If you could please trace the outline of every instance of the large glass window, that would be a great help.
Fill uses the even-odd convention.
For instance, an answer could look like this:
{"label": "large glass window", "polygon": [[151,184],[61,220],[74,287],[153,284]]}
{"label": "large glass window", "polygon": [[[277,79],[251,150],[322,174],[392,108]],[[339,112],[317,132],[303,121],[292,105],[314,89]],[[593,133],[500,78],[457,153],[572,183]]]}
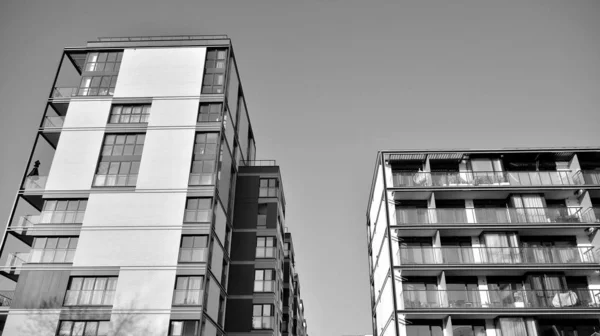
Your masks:
{"label": "large glass window", "polygon": [[254,292],[275,292],[275,270],[271,269],[256,269],[255,272],[254,288]]}
{"label": "large glass window", "polygon": [[199,335],[199,322],[192,320],[188,320],[184,321],[171,321],[170,324],[168,336],[195,336]]}
{"label": "large glass window", "polygon": [[184,222],[194,223],[197,222],[207,222],[211,221],[212,217],[212,198],[187,198]]}
{"label": "large glass window", "polygon": [[110,321],[61,321],[59,327],[58,336],[108,336],[109,330]]}
{"label": "large glass window", "polygon": [[45,200],[41,214],[40,223],[82,223],[87,205],[87,200]]}
{"label": "large glass window", "polygon": [[199,235],[197,236],[182,236],[179,258],[179,262],[206,262],[207,258],[207,249],[208,235]]}
{"label": "large glass window", "polygon": [[201,103],[199,109],[198,122],[216,122],[222,120],[222,116],[223,104],[221,103]]}
{"label": "large glass window", "polygon": [[267,204],[259,204],[258,207],[257,226],[260,227],[266,227],[267,223]]}
{"label": "large glass window", "polygon": [[145,140],[145,134],[108,134],[105,137],[99,162],[94,181],[94,186],[134,186],[136,185],[143,148]]}
{"label": "large glass window", "polygon": [[407,325],[406,328],[407,335],[416,336],[441,336],[443,335],[442,328],[441,326],[433,325]]}
{"label": "large glass window", "polygon": [[204,75],[202,90],[202,94],[219,94],[224,93],[225,75],[226,70],[227,48],[209,48],[207,50]]}
{"label": "large glass window", "polygon": [[174,294],[173,299],[173,305],[198,305],[202,304],[203,282],[203,276],[181,276],[176,278],[176,285]]}
{"label": "large glass window", "polygon": [[277,197],[277,193],[279,184],[277,179],[275,178],[269,178],[265,179],[260,179],[259,197]]}
{"label": "large glass window", "polygon": [[72,277],[70,281],[64,304],[66,306],[99,305],[113,305],[117,281],[117,277]]}
{"label": "large glass window", "polygon": [[216,165],[218,141],[218,133],[198,133],[196,135],[193,156],[192,167],[190,176],[189,185],[209,185],[214,184],[215,178]]}
{"label": "large glass window", "polygon": [[265,304],[258,305],[253,305],[253,309],[252,326],[253,329],[273,329],[273,324],[274,309],[273,305]]}
{"label": "large glass window", "polygon": [[87,57],[78,93],[81,96],[113,96],[121,63],[123,52],[90,52]]}
{"label": "large glass window", "polygon": [[110,124],[117,123],[125,124],[136,123],[147,123],[149,119],[150,111],[150,104],[129,104],[125,105],[113,105],[111,109],[109,121]]}
{"label": "large glass window", "polygon": [[257,237],[256,258],[275,258],[276,242],[275,237]]}
{"label": "large glass window", "polygon": [[33,247],[30,253],[30,258],[29,262],[34,263],[73,263],[74,256],[78,241],[78,237],[36,237],[34,240]]}

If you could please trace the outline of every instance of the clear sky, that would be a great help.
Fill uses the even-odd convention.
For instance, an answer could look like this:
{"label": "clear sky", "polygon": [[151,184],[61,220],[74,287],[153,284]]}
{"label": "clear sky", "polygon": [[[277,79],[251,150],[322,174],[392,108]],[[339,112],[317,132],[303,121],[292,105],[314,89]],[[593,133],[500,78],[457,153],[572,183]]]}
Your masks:
{"label": "clear sky", "polygon": [[160,0],[1,0],[0,5],[0,165],[0,218],[7,218],[39,123],[61,51],[64,46],[79,46],[99,36],[202,34],[227,34],[232,38],[257,144],[259,159],[276,159],[282,168],[287,204],[287,224],[293,233],[310,336],[371,333],[366,241],[365,212],[376,151],[382,149],[543,146],[600,146],[600,1],[458,0],[323,1],[311,0]]}

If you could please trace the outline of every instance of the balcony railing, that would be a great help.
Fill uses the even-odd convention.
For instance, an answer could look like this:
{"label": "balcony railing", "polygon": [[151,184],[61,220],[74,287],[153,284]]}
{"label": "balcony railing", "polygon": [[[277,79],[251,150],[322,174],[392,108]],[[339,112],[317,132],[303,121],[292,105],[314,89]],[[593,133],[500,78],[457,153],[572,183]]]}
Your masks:
{"label": "balcony railing", "polygon": [[189,289],[185,289],[179,290],[175,289],[173,297],[173,305],[202,305],[203,290],[197,289],[198,290]]}
{"label": "balcony railing", "polygon": [[557,309],[578,308],[600,309],[600,290],[590,289],[550,290],[482,290],[474,289],[472,290],[403,290],[404,305],[406,310],[415,309],[458,308],[499,309],[514,309],[553,308]]}
{"label": "balcony railing", "polygon": [[77,96],[78,88],[76,87],[55,87],[52,92],[52,98],[68,98],[72,97]]}
{"label": "balcony railing", "polygon": [[568,208],[555,208],[466,208],[446,209],[404,208],[396,208],[396,218],[398,225],[407,224],[456,224],[481,223],[490,224],[503,223],[507,224],[516,223],[569,223],[573,222],[578,223],[589,219],[581,215],[581,208],[572,207]]}
{"label": "balcony railing", "polygon": [[45,187],[48,177],[49,176],[27,176],[23,184],[22,189],[26,191],[37,190],[43,190]]}
{"label": "balcony railing", "polygon": [[578,184],[590,185],[600,185],[600,170],[584,170],[577,172],[577,173],[574,178],[574,180],[578,182]]}
{"label": "balcony railing", "polygon": [[277,160],[244,160],[246,161],[241,161],[241,165],[244,166],[277,166],[276,161]]}
{"label": "balcony railing", "polygon": [[583,218],[585,222],[596,223],[600,223],[600,207],[591,207],[593,208],[589,208],[583,212],[582,218]]}
{"label": "balcony railing", "polygon": [[24,263],[26,263],[29,258],[29,253],[27,252],[14,252],[16,253],[11,253],[8,255],[6,263],[4,269],[6,272],[18,274],[20,273],[20,269]]}
{"label": "balcony railing", "polygon": [[274,317],[268,316],[254,316],[252,319],[252,329],[274,329]]}
{"label": "balcony railing", "polygon": [[12,300],[14,297],[14,291],[0,291],[0,306],[5,307],[9,307],[12,302]]}
{"label": "balcony railing", "polygon": [[63,116],[55,116],[53,117],[45,117],[44,120],[42,127],[45,128],[62,128],[64,123],[65,117]]}
{"label": "balcony railing", "polygon": [[401,247],[397,254],[402,265],[419,264],[596,264],[600,262],[594,254],[592,247]]}
{"label": "balcony railing", "polygon": [[536,186],[559,185],[570,185],[579,184],[577,180],[571,179],[571,171],[536,171],[480,172],[464,171],[466,172],[393,172],[393,187],[452,187],[475,186]]}
{"label": "balcony railing", "polygon": [[37,224],[40,223],[40,215],[27,215],[19,217],[18,223],[11,226],[14,232],[22,233],[24,229],[25,230],[32,227]]}

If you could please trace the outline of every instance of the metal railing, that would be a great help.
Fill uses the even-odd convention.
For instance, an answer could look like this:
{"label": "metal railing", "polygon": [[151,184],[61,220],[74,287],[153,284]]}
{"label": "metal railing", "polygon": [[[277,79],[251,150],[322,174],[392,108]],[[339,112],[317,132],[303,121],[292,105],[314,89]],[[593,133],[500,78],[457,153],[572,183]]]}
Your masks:
{"label": "metal railing", "polygon": [[78,91],[78,87],[55,87],[53,89],[51,97],[54,98],[70,98],[76,96]]}
{"label": "metal railing", "polygon": [[19,274],[21,268],[24,263],[26,263],[29,258],[29,253],[27,252],[15,252],[9,254],[4,268],[5,271],[11,273]]}
{"label": "metal railing", "polygon": [[120,37],[99,37],[97,41],[104,42],[122,42],[145,41],[157,41],[180,40],[209,40],[228,39],[228,35],[173,35],[171,36],[142,36]]}
{"label": "metal railing", "polygon": [[579,223],[589,219],[582,215],[581,208],[571,207],[567,208],[563,207],[539,208],[457,208],[453,209],[421,208],[402,208],[398,207],[396,210],[396,216],[397,224],[469,224],[484,223],[488,224],[503,223]]}
{"label": "metal railing", "polygon": [[549,308],[563,309],[568,308],[579,308],[600,309],[600,290],[590,289],[546,290],[482,290],[474,289],[472,290],[402,290],[405,309],[465,308],[496,309],[516,309]]}
{"label": "metal railing", "polygon": [[0,306],[5,307],[9,307],[14,297],[14,291],[0,291]]}
{"label": "metal railing", "polygon": [[575,179],[571,178],[571,171],[528,171],[482,172],[466,171],[464,172],[394,172],[392,175],[394,187],[450,187],[473,186],[535,186],[558,185],[570,185],[581,184]]}
{"label": "metal railing", "polygon": [[65,117],[63,116],[58,116],[48,117],[48,116],[44,118],[44,119],[42,127],[45,128],[62,128],[64,123]]}
{"label": "metal railing", "polygon": [[593,247],[401,247],[397,253],[398,260],[401,265],[422,264],[596,264],[600,261],[594,254]]}
{"label": "metal railing", "polygon": [[579,184],[592,185],[600,185],[600,171],[596,170],[582,170],[584,171],[579,171],[576,175],[575,179],[576,179],[581,183]]}
{"label": "metal railing", "polygon": [[180,289],[182,290],[175,289],[174,292],[172,304],[175,305],[201,305],[203,296],[203,290],[199,289]]}
{"label": "metal railing", "polygon": [[23,190],[40,190],[44,189],[48,178],[48,176],[28,176],[30,177],[26,177],[22,187]]}
{"label": "metal railing", "polygon": [[241,163],[242,166],[277,166],[276,160],[245,160],[241,161]]}

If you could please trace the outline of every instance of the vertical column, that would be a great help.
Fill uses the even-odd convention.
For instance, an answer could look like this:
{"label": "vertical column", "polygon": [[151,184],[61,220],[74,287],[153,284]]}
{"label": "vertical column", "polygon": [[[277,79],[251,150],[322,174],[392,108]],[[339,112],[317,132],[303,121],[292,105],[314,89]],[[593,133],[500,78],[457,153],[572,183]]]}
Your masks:
{"label": "vertical column", "polygon": [[440,232],[441,231],[437,230],[434,235],[433,240],[433,255],[434,261],[436,264],[440,264],[444,262],[443,257],[443,255],[441,245],[441,241]]}
{"label": "vertical column", "polygon": [[493,319],[487,319],[485,320],[486,336],[498,336],[500,335],[497,329]]}
{"label": "vertical column", "polygon": [[468,223],[477,223],[476,216],[474,208],[474,201],[472,200],[465,200],[465,208],[467,220]]}
{"label": "vertical column", "polygon": [[491,302],[490,301],[489,290],[486,278],[485,276],[478,276],[478,288],[480,296],[481,306],[485,308],[485,307],[489,307]]}
{"label": "vertical column", "polygon": [[453,333],[452,320],[450,315],[443,320],[443,335],[446,336],[453,336]]}
{"label": "vertical column", "polygon": [[428,200],[428,205],[427,203],[428,208],[427,219],[429,223],[437,223],[437,213],[436,208],[435,193],[432,192]]}
{"label": "vertical column", "polygon": [[440,305],[440,307],[448,307],[448,300],[447,289],[445,273],[443,270],[439,276],[438,274],[438,298]]}

